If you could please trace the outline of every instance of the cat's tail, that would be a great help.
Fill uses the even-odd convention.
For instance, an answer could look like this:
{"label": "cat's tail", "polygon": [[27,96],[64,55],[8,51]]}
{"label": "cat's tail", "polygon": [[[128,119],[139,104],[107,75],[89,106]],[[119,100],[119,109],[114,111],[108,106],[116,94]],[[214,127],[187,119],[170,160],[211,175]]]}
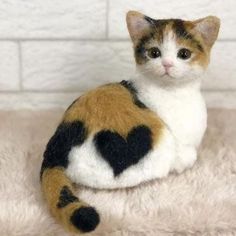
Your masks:
{"label": "cat's tail", "polygon": [[85,203],[81,201],[75,196],[73,186],[70,180],[65,174],[63,167],[45,168],[41,174],[41,181],[43,193],[49,206],[51,212],[58,221],[68,230],[72,232],[83,233],[89,232],[95,229],[99,222],[99,216],[95,209],[89,206]]}

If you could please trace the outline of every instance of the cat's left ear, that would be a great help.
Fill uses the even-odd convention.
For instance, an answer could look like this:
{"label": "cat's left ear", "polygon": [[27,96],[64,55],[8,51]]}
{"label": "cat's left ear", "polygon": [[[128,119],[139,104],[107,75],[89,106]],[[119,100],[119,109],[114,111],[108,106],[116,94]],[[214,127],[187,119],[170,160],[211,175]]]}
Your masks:
{"label": "cat's left ear", "polygon": [[[148,21],[146,16],[136,11],[129,11],[126,16],[127,27],[131,38],[134,44],[146,33],[147,33],[150,28],[150,22]],[[151,21],[151,18],[147,18],[150,19]]]}
{"label": "cat's left ear", "polygon": [[207,46],[211,48],[216,40],[218,36],[220,25],[220,19],[217,17],[213,16],[209,16],[195,21],[193,21],[194,27],[195,30],[200,33],[203,39]]}

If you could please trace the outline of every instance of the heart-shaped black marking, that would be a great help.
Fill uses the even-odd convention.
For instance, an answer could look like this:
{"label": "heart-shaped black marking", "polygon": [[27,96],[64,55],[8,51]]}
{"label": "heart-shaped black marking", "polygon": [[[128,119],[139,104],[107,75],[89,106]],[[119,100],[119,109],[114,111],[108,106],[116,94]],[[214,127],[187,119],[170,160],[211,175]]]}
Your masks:
{"label": "heart-shaped black marking", "polygon": [[132,165],[136,164],[149,152],[152,147],[152,132],[148,127],[144,125],[140,125],[132,129],[127,136],[126,140],[119,134],[117,132],[113,132],[108,130],[101,131],[96,134],[94,138],[94,141],[96,148],[101,155],[109,164],[112,168],[115,176],[119,175],[121,173],[126,169]]}

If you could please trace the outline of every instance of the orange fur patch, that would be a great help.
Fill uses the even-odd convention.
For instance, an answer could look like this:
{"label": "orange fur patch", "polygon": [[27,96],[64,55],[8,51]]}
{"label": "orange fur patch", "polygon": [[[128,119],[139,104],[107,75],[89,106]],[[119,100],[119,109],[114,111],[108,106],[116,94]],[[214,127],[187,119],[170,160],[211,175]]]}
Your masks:
{"label": "orange fur patch", "polygon": [[88,93],[80,97],[80,99],[74,103],[70,109],[64,114],[63,122],[72,122],[76,120],[79,120],[83,122],[88,130],[88,133],[95,133],[102,130],[108,130],[118,132],[121,136],[126,137],[130,130],[137,126],[142,125],[146,125],[151,129],[153,137],[153,142],[156,143],[160,137],[162,132],[163,127],[163,123],[159,117],[153,112],[148,109],[142,109],[136,106],[133,101],[133,98],[129,91],[121,85],[117,84],[108,84],[110,85],[103,86],[88,92]]}
{"label": "orange fur patch", "polygon": [[44,171],[42,177],[42,188],[44,196],[46,199],[48,203],[51,212],[54,217],[61,223],[65,226],[65,228],[72,232],[80,232],[77,228],[76,229],[70,221],[70,218],[74,211],[79,208],[85,206],[89,206],[82,202],[73,202],[62,208],[58,208],[57,206],[58,200],[59,202],[60,193],[63,187],[66,186],[70,189],[73,194],[74,194],[73,187],[71,182],[64,172],[63,168],[56,167],[58,168],[46,169]]}

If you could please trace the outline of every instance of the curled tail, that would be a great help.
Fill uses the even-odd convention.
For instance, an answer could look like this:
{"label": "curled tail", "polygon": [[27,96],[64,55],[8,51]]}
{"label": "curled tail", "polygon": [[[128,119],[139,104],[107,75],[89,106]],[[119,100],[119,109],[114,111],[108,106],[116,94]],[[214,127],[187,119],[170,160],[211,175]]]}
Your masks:
{"label": "curled tail", "polygon": [[95,229],[99,222],[99,216],[95,209],[89,206],[85,203],[79,200],[75,195],[73,189],[72,183],[65,174],[63,168],[59,168],[55,168],[49,169],[44,170],[42,177],[42,187],[43,193],[45,197],[51,212],[56,219],[68,230],[72,232],[76,232],[81,233],[89,232]]}
{"label": "curled tail", "polygon": [[87,204],[79,200],[74,193],[73,185],[69,178],[65,175],[65,170],[68,164],[68,155],[72,147],[83,143],[86,138],[86,131],[82,122],[77,121],[70,123],[61,123],[47,145],[41,170],[41,180],[42,190],[50,210],[53,215],[64,227],[66,229],[72,232],[83,233],[93,231],[99,223],[99,216],[95,209]]}

